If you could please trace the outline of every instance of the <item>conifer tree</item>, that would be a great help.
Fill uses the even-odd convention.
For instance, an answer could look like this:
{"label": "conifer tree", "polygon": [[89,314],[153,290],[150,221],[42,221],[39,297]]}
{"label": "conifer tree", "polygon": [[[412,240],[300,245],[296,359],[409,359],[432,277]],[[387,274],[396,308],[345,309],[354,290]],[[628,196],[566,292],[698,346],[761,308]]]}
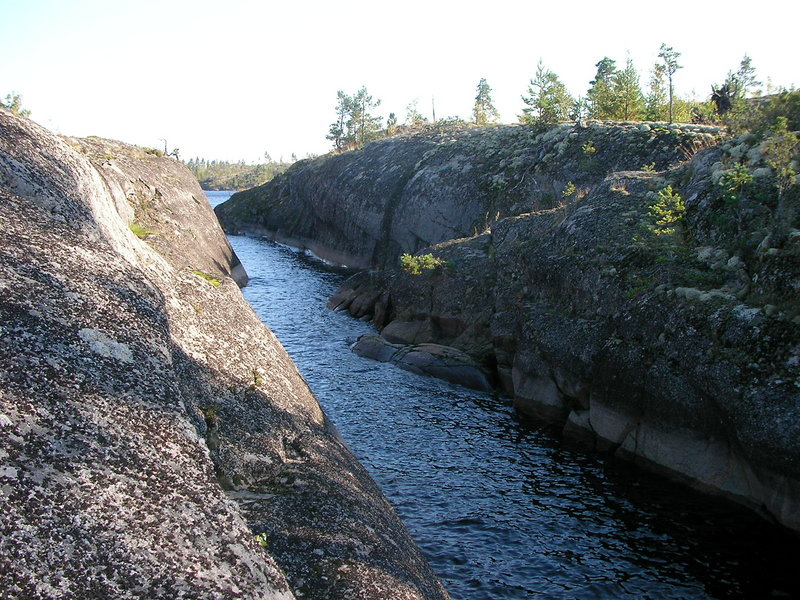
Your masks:
{"label": "conifer tree", "polygon": [[648,93],[645,98],[645,119],[653,121],[660,121],[668,119],[668,101],[665,80],[665,66],[660,63],[655,63],[651,71],[651,75]]}
{"label": "conifer tree", "polygon": [[591,86],[587,93],[587,100],[589,107],[589,117],[599,119],[613,119],[616,112],[616,100],[614,96],[613,85],[613,81],[616,71],[615,61],[609,57],[605,57],[596,64],[597,70],[595,77],[590,83]]}
{"label": "conifer tree", "polygon": [[390,137],[395,135],[397,132],[397,117],[394,112],[390,112],[387,120],[386,135]]}
{"label": "conifer tree", "polygon": [[336,120],[331,124],[327,138],[333,142],[334,148],[338,151],[350,150],[362,147],[366,143],[380,137],[382,118],[373,114],[372,110],[380,106],[380,100],[375,100],[368,92],[366,87],[362,87],[353,97],[340,90],[337,94]]}
{"label": "conifer tree", "polygon": [[351,117],[353,121],[353,129],[355,132],[355,147],[362,147],[366,143],[380,137],[381,125],[382,118],[371,113],[371,111],[379,106],[382,101],[374,99],[368,92],[366,87],[362,87],[353,98],[352,112]]}
{"label": "conifer tree", "polygon": [[729,86],[732,99],[744,99],[755,88],[761,85],[761,82],[756,79],[756,71],[752,64],[751,58],[746,53],[740,63],[739,69],[734,73],[729,71],[724,85]]}
{"label": "conifer tree", "polygon": [[336,150],[340,151],[345,149],[348,143],[349,134],[347,127],[352,107],[352,98],[346,94],[341,89],[337,92],[336,119],[331,125],[329,129],[329,134],[325,137],[332,141]]}
{"label": "conifer tree", "polygon": [[528,89],[528,96],[522,96],[523,101],[527,106],[523,109],[523,113],[519,118],[520,122],[524,124],[544,123],[553,124],[568,119],[573,109],[575,102],[568,92],[566,87],[554,72],[546,68],[540,58],[537,68],[536,76],[531,80]]}
{"label": "conifer tree", "polygon": [[0,102],[1,105],[11,111],[15,115],[25,117],[30,117],[31,111],[22,107],[22,96],[15,92],[6,95],[5,102]]}
{"label": "conifer tree", "polygon": [[481,78],[477,87],[477,92],[473,109],[473,115],[474,123],[482,126],[499,122],[499,114],[493,103],[491,93],[492,91],[485,78]]}
{"label": "conifer tree", "polygon": [[658,56],[663,60],[665,71],[668,81],[669,120],[672,124],[674,116],[674,92],[673,77],[676,71],[682,67],[677,61],[681,54],[662,42]]}
{"label": "conifer tree", "polygon": [[614,97],[613,110],[613,119],[626,121],[640,120],[644,112],[644,98],[639,83],[639,76],[632,59],[628,56],[625,69],[616,72],[613,78],[612,91]]}
{"label": "conifer tree", "polygon": [[406,124],[412,127],[417,127],[427,122],[427,119],[418,111],[418,99],[415,99],[409,103],[406,109]]}

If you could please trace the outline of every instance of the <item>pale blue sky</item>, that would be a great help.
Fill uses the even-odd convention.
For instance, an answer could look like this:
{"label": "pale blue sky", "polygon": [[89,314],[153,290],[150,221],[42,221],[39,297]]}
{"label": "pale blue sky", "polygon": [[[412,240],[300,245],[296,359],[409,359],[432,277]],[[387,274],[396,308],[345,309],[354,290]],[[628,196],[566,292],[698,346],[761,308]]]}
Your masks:
{"label": "pale blue sky", "polygon": [[392,2],[346,0],[269,2],[186,0],[0,0],[0,96],[18,91],[37,122],[64,135],[100,135],[142,145],[180,147],[182,156],[257,161],[267,149],[274,158],[325,152],[331,147],[325,136],[334,116],[337,89],[352,93],[364,84],[381,103],[381,115],[396,112],[402,123],[408,103],[418,97],[420,112],[428,113],[434,96],[437,116],[469,117],[478,79],[487,78],[503,121],[515,123],[523,105],[521,99],[540,59],[563,79],[574,95],[584,95],[599,60],[608,55],[623,66],[629,51],[645,85],[662,41],[683,53],[675,84],[679,95],[703,97],[748,53],[761,79],[786,88],[799,83],[795,31],[800,19],[800,2],[763,0],[742,11],[729,3],[676,0],[654,4],[639,1],[551,2],[497,0],[481,3],[427,0]]}

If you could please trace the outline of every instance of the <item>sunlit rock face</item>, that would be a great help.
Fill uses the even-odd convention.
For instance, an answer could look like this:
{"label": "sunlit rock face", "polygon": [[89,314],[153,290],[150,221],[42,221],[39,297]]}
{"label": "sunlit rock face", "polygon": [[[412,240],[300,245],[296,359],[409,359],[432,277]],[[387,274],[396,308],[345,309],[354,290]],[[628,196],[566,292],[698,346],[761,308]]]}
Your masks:
{"label": "sunlit rock face", "polygon": [[259,187],[239,193],[215,209],[226,232],[255,233],[310,250],[328,261],[360,268],[373,268],[394,265],[402,252],[414,252],[429,245],[481,233],[503,218],[558,206],[571,182],[577,195],[603,180],[610,172],[640,169],[646,164],[660,170],[683,159],[686,152],[714,143],[719,138],[719,128],[696,125],[659,127],[637,124],[594,123],[539,129],[517,126],[451,129],[431,128],[421,133],[372,142],[357,151],[298,162],[285,173]]}
{"label": "sunlit rock face", "polygon": [[[356,152],[303,162],[273,182],[237,196],[217,210],[226,227],[291,237],[320,255],[379,270],[356,274],[334,297],[329,305],[373,322],[388,343],[433,343],[457,348],[481,363],[521,413],[561,424],[568,436],[706,490],[733,498],[793,529],[800,530],[800,443],[800,235],[796,219],[775,227],[780,218],[775,180],[758,138],[746,135],[726,142],[717,128],[695,125],[584,122],[547,128],[501,127],[433,132],[375,142]],[[732,209],[724,178],[736,164],[745,165],[754,178],[752,194]],[[431,268],[412,273],[399,268],[403,252],[432,255]],[[673,232],[660,224],[657,211],[678,196],[682,203]]]}
{"label": "sunlit rock face", "polygon": [[447,598],[387,501],[335,433],[288,355],[243,299],[238,287],[247,279],[198,186],[180,163],[141,148],[99,139],[76,140],[56,137],[32,122],[0,109],[0,501],[0,590],[14,598],[415,598]]}

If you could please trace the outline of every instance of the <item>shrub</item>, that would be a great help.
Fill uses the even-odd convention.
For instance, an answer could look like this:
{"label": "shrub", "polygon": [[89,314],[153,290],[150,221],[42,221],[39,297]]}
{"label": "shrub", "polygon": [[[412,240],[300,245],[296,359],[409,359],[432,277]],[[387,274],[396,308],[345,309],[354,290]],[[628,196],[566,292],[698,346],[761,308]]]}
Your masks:
{"label": "shrub", "polygon": [[441,266],[445,263],[441,258],[435,257],[431,253],[418,256],[414,256],[405,252],[400,258],[401,268],[406,272],[413,275],[420,275],[423,269],[428,270],[432,270]]}
{"label": "shrub", "polygon": [[747,131],[751,132],[761,137],[765,136],[776,123],[780,117],[786,117],[788,129],[792,131],[800,130],[800,91],[785,91],[766,99],[736,100],[731,110],[723,115],[723,121],[728,127],[732,135],[737,136]]}
{"label": "shrub", "polygon": [[733,169],[724,174],[720,179],[719,185],[723,187],[723,198],[728,205],[735,206],[744,196],[744,192],[752,183],[754,178],[745,165],[740,163],[735,165]]}
{"label": "shrub", "polygon": [[648,230],[656,235],[671,235],[677,232],[677,227],[683,219],[685,214],[685,205],[680,195],[674,192],[670,185],[658,192],[657,199],[650,204],[648,214],[650,222],[648,226]]}

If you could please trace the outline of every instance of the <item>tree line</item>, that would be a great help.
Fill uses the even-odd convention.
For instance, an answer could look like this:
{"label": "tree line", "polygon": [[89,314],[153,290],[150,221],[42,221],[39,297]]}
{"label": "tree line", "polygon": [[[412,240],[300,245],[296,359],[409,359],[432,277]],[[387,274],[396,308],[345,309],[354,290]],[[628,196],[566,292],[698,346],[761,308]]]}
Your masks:
{"label": "tree line", "polygon": [[291,162],[275,161],[265,152],[265,163],[253,165],[247,164],[243,161],[232,162],[199,158],[190,159],[184,163],[194,175],[204,190],[236,190],[252,188],[262,184],[283,172],[297,159],[293,154]]}
{"label": "tree line", "polygon": [[[688,101],[675,96],[674,89],[676,73],[683,66],[678,62],[681,54],[663,43],[657,56],[661,59],[652,66],[647,87],[643,90],[640,84],[640,76],[631,58],[627,58],[624,68],[618,68],[615,60],[605,57],[596,64],[596,73],[584,97],[572,97],[556,74],[539,61],[536,74],[530,81],[527,95],[522,98],[525,105],[519,122],[531,124],[550,124],[570,119],[575,120],[583,118],[624,121],[655,121],[712,122],[759,87],[751,59],[745,54],[736,72],[730,71],[723,85],[712,85],[712,94],[707,102]],[[720,95],[725,95],[728,104],[718,102]]]}
{"label": "tree line", "polygon": [[[736,70],[729,71],[722,84],[712,84],[708,101],[687,100],[675,94],[675,84],[678,73],[683,66],[680,62],[681,53],[664,43],[659,50],[658,61],[651,67],[646,87],[642,89],[639,72],[629,56],[622,67],[613,58],[605,57],[595,64],[596,72],[584,96],[572,96],[560,77],[540,60],[528,87],[518,119],[521,124],[544,125],[570,120],[590,119],[622,121],[715,122],[744,111],[745,99],[761,91],[751,59],[745,54]],[[415,129],[433,122],[440,126],[467,123],[459,117],[436,119],[434,107],[432,122],[419,112],[416,99],[407,107],[405,123],[400,124],[395,113],[390,113],[384,127],[382,117],[375,112],[381,103],[363,87],[351,96],[341,90],[337,92],[336,119],[331,125],[327,137],[333,144],[334,151],[340,152],[359,148],[369,141]],[[481,78],[476,88],[471,123],[481,126],[498,123],[500,118],[492,98],[492,90],[486,79]]]}

